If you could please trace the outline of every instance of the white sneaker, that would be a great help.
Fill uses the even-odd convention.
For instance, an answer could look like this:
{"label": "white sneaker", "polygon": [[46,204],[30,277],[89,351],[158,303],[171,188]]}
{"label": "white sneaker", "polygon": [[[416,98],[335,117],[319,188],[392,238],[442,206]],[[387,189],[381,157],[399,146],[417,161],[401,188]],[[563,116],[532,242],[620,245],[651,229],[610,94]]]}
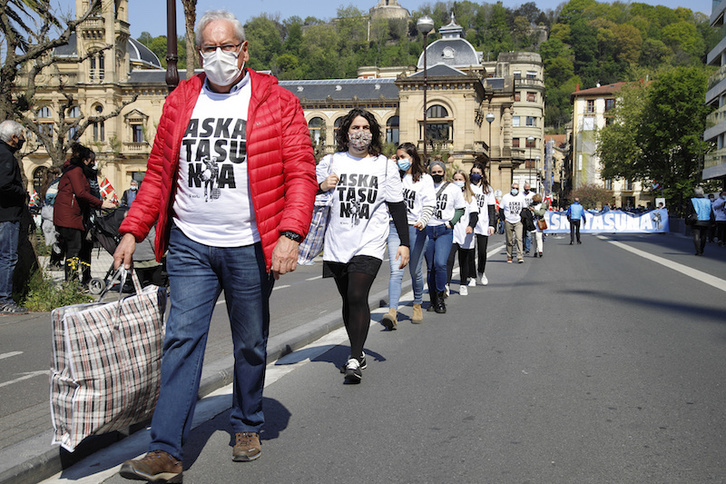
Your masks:
{"label": "white sneaker", "polygon": [[479,273],[479,284],[484,285],[484,286],[488,285],[488,280],[484,273]]}
{"label": "white sneaker", "polygon": [[474,287],[477,285],[477,282],[475,278],[470,278],[467,286]]}
{"label": "white sneaker", "polygon": [[467,296],[468,294],[468,289],[466,285],[461,285],[460,288],[459,294],[462,296]]}

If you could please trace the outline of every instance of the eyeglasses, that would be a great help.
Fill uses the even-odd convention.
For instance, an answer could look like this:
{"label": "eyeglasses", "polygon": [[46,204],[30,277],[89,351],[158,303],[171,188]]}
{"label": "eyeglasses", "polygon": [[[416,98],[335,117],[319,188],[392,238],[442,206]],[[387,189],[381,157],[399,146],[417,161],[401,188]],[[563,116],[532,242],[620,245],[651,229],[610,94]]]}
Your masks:
{"label": "eyeglasses", "polygon": [[219,47],[223,52],[232,53],[236,53],[237,49],[241,46],[243,42],[236,44],[227,44],[215,46],[216,45],[206,45],[201,47],[200,51],[204,54],[210,54],[215,52]]}

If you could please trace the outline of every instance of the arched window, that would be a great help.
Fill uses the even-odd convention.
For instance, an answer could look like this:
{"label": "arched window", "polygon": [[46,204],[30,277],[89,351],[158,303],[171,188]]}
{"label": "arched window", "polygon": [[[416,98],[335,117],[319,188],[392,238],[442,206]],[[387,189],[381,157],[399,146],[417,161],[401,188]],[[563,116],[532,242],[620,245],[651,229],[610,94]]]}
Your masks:
{"label": "arched window", "polygon": [[39,193],[46,173],[48,168],[44,166],[38,166],[33,172],[33,187],[36,192]]}
{"label": "arched window", "polygon": [[[96,122],[92,122],[93,130],[93,141],[105,141],[105,125],[104,121],[100,121]],[[103,112],[103,108],[101,105],[97,105],[94,107],[95,115],[100,116]]]}
{"label": "arched window", "polygon": [[308,123],[308,127],[310,132],[311,140],[315,145],[320,144],[321,140],[324,140],[324,134],[325,124],[324,120],[320,117],[313,117]]}
{"label": "arched window", "polygon": [[445,143],[453,141],[453,120],[449,118],[449,114],[446,108],[440,105],[433,105],[427,109],[427,127],[426,140],[430,143]]}
{"label": "arched window", "polygon": [[386,124],[386,143],[392,143],[398,146],[399,142],[399,116],[391,116],[388,120]]}

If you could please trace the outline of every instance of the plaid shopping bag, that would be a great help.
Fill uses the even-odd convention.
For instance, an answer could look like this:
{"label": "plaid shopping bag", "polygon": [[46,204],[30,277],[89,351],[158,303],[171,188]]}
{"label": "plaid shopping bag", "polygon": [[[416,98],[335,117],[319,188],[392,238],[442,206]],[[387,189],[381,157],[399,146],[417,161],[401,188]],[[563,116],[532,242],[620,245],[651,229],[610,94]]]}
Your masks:
{"label": "plaid shopping bag", "polygon": [[305,265],[311,264],[314,258],[318,256],[323,250],[325,234],[329,219],[330,207],[332,200],[332,195],[325,193],[316,196],[315,204],[311,224],[307,236],[299,246],[298,264]]}
{"label": "plaid shopping bag", "polygon": [[[128,428],[132,424],[148,420],[152,415],[159,392],[162,349],[165,329],[163,320],[166,306],[166,289],[152,285],[142,289],[137,276],[132,269],[132,277],[137,293],[121,298],[115,302],[82,304],[58,308],[51,313],[53,332],[53,348],[50,387],[51,416],[54,429],[53,442],[72,452],[86,436]],[[117,281],[118,275],[108,284],[107,289]],[[124,276],[119,287],[123,288]]]}

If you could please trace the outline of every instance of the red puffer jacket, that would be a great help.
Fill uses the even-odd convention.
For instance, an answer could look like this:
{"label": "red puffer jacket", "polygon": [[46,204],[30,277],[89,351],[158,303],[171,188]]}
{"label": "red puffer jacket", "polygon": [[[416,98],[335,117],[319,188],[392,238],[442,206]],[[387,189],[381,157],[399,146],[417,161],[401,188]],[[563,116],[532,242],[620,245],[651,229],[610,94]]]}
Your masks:
{"label": "red puffer jacket", "polygon": [[[247,122],[247,159],[251,196],[268,272],[271,267],[272,252],[282,232],[290,230],[305,237],[311,221],[315,195],[317,188],[314,156],[306,121],[298,99],[291,93],[278,85],[276,78],[247,69],[247,74],[251,76],[252,91]],[[120,234],[132,233],[138,242],[143,240],[157,219],[155,250],[156,259],[160,260],[167,248],[171,226],[181,143],[205,79],[203,73],[179,84],[166,100],[142,185],[127,217],[120,227]]]}

